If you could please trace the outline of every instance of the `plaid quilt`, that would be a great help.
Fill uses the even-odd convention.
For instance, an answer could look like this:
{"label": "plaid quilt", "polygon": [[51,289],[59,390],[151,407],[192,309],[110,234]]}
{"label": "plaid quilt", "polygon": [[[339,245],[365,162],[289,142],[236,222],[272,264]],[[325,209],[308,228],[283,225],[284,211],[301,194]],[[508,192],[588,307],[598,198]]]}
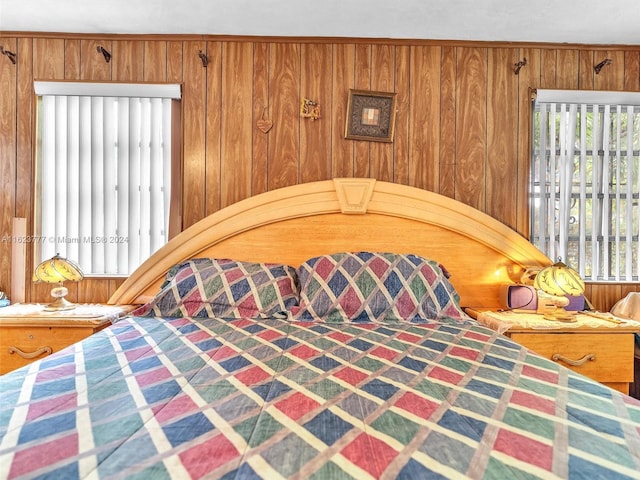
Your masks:
{"label": "plaid quilt", "polygon": [[128,318],[57,354],[0,377],[0,478],[221,479],[364,479],[371,478],[434,479],[445,478],[514,479],[552,478],[611,479],[639,478],[640,466],[640,403],[527,351],[511,341],[477,324],[441,321],[423,324],[354,324],[296,323],[277,320]]}

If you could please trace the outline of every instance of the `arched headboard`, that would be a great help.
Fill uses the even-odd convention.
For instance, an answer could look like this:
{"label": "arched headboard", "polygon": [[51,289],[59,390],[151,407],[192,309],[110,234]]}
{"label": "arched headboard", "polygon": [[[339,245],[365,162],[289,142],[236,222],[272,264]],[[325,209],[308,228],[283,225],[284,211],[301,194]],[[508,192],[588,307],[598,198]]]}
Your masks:
{"label": "arched headboard", "polygon": [[438,194],[413,187],[371,179],[341,178],[281,188],[240,201],[205,218],[179,234],[142,264],[120,287],[108,301],[112,304],[143,304],[157,293],[166,273],[172,265],[191,258],[208,257],[260,262],[275,262],[297,266],[308,258],[322,254],[350,251],[364,251],[412,253],[438,261],[451,273],[451,280],[460,294],[462,305],[470,307],[499,307],[499,285],[518,281],[524,270],[548,265],[552,262],[528,241],[511,229],[488,215],[460,202]]}

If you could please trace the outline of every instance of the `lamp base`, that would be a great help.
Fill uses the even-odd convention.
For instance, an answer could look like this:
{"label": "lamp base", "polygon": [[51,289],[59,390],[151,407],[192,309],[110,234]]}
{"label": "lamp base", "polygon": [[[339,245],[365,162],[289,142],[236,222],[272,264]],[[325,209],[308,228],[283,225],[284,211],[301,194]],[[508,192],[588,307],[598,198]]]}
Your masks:
{"label": "lamp base", "polygon": [[51,290],[51,296],[55,298],[55,300],[44,308],[45,311],[61,311],[74,309],[76,305],[66,300],[65,297],[68,293],[68,289],[61,284],[59,286],[55,287]]}
{"label": "lamp base", "polygon": [[572,323],[577,321],[576,313],[567,311],[563,308],[557,308],[556,310],[543,314],[543,318],[547,320],[563,322],[568,323]]}
{"label": "lamp base", "polygon": [[58,297],[55,301],[51,303],[44,307],[44,311],[58,311],[71,310],[76,308],[75,304],[68,301],[63,297]]}
{"label": "lamp base", "polygon": [[538,295],[538,306],[537,313],[542,314],[544,319],[554,321],[566,322],[567,323],[576,322],[575,312],[569,312],[564,308],[570,304],[569,299],[563,296],[550,295],[539,290]]}

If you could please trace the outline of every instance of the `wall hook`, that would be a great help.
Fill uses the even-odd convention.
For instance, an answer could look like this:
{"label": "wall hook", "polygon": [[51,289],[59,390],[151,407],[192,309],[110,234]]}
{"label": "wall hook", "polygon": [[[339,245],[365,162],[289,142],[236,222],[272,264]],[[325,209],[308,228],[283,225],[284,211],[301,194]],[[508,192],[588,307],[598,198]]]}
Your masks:
{"label": "wall hook", "polygon": [[522,67],[523,67],[527,64],[527,60],[526,57],[514,64],[513,70],[515,75],[518,75]]}
{"label": "wall hook", "polygon": [[102,46],[97,46],[96,48],[97,52],[101,53],[102,54],[104,58],[106,63],[109,63],[111,59],[111,54]]}
{"label": "wall hook", "polygon": [[612,59],[608,58],[605,58],[605,59],[593,67],[596,74],[599,74],[603,67],[612,63]]}
{"label": "wall hook", "polygon": [[201,51],[203,50],[199,50],[198,52],[198,56],[199,56],[202,62],[203,67],[206,68],[207,68],[208,64],[208,58],[206,54]]}
{"label": "wall hook", "polygon": [[2,54],[8,57],[11,62],[15,65],[16,63],[17,55],[13,52],[6,50],[5,50],[3,46],[0,46],[0,54]]}

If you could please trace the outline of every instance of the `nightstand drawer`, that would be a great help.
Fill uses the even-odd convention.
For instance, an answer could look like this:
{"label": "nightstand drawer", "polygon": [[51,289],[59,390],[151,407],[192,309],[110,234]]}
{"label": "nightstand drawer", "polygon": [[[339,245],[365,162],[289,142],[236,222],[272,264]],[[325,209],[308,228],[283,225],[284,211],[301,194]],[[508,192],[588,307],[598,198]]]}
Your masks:
{"label": "nightstand drawer", "polygon": [[60,350],[91,335],[107,325],[96,327],[10,327],[3,327],[0,342],[0,374],[16,369]]}
{"label": "nightstand drawer", "polygon": [[538,333],[513,333],[509,336],[514,340],[540,355],[553,360],[573,370],[603,383],[628,383],[633,382],[634,374],[633,362],[634,342],[634,334],[622,333],[550,333],[546,334]]}

